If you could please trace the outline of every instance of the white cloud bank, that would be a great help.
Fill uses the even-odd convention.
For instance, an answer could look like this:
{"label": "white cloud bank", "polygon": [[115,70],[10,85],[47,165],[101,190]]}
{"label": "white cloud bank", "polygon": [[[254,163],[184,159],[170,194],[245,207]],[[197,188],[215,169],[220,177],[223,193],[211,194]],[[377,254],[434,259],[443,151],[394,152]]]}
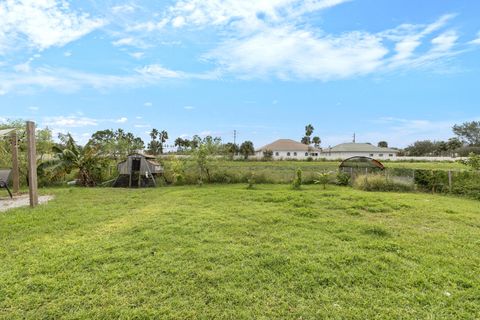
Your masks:
{"label": "white cloud bank", "polygon": [[136,25],[134,30],[153,31],[183,28],[187,30],[193,29],[198,32],[204,29],[216,30],[220,38],[219,45],[203,55],[204,59],[216,65],[221,73],[244,79],[273,77],[285,80],[316,80],[327,81],[396,70],[426,67],[438,67],[437,63],[460,53],[457,32],[446,27],[456,15],[447,13],[429,24],[402,24],[394,28],[375,33],[355,30],[339,34],[329,34],[322,30],[308,26],[308,14],[332,8],[350,1],[344,0],[275,0],[268,1],[246,0],[180,0],[167,9],[157,21],[143,22]]}
{"label": "white cloud bank", "polygon": [[87,13],[75,12],[70,8],[69,3],[63,0],[4,0],[0,2],[0,54],[12,48],[17,48],[19,42],[25,42],[27,46],[34,47],[40,50],[43,50],[53,46],[61,46],[78,39],[96,29],[102,26],[105,22],[100,19],[93,19]]}

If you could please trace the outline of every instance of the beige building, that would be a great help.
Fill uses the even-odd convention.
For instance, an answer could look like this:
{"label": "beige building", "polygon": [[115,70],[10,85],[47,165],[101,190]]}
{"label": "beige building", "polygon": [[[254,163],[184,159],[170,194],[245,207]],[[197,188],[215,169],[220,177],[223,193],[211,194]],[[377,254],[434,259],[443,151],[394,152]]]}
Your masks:
{"label": "beige building", "polygon": [[270,144],[264,146],[256,150],[256,158],[260,159],[264,157],[264,152],[271,151],[274,160],[281,160],[292,159],[305,160],[311,157],[311,158],[315,159],[320,157],[321,151],[319,148],[312,147],[290,139],[279,139]]}
{"label": "beige building", "polygon": [[345,144],[340,144],[332,148],[323,149],[322,156],[323,157],[331,159],[346,159],[357,156],[360,156],[372,158],[380,160],[384,160],[389,159],[393,160],[397,158],[398,150],[387,148],[378,147],[367,143],[343,143]]}
{"label": "beige building", "polygon": [[340,144],[334,147],[322,149],[306,145],[290,139],[279,139],[270,144],[264,146],[256,150],[255,158],[260,159],[264,157],[265,152],[271,151],[274,160],[285,160],[290,159],[305,160],[309,158],[318,159],[323,158],[331,160],[342,160],[358,156],[373,158],[379,160],[393,160],[397,159],[398,150],[378,147],[367,143],[348,143]]}

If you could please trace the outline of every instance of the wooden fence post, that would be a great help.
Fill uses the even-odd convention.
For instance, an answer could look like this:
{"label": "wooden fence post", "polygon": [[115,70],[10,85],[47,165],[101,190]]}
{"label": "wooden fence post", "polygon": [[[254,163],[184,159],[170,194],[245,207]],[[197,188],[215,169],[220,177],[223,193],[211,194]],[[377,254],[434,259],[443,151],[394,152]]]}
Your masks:
{"label": "wooden fence post", "polygon": [[30,205],[32,208],[38,205],[38,191],[37,170],[37,166],[36,159],[37,161],[36,150],[35,127],[35,123],[31,121],[27,121],[27,142],[28,164],[28,173],[29,189]]}
{"label": "wooden fence post", "polygon": [[13,192],[14,194],[18,194],[20,185],[19,180],[19,172],[18,151],[18,139],[16,131],[14,131],[11,136],[12,140],[12,174],[13,188]]}
{"label": "wooden fence post", "polygon": [[448,172],[449,191],[451,192],[452,190],[452,172],[450,169]]}

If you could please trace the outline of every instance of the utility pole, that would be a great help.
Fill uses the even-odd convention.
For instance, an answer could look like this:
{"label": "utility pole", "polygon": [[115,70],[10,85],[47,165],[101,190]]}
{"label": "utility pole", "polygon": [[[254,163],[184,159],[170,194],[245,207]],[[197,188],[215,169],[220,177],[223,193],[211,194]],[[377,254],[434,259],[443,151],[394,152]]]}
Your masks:
{"label": "utility pole", "polygon": [[234,130],[234,145],[236,145],[236,142],[237,132],[238,131]]}
{"label": "utility pole", "polygon": [[356,143],[356,133],[354,133],[353,136],[353,143]]}

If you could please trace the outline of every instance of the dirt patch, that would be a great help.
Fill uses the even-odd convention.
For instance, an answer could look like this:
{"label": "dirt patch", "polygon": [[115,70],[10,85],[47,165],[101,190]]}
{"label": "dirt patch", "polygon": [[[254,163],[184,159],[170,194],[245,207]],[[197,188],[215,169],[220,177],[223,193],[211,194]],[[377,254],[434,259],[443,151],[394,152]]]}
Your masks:
{"label": "dirt patch", "polygon": [[[14,196],[13,199],[2,197],[0,197],[0,212],[3,212],[11,209],[20,207],[29,206],[29,196],[27,195],[22,195],[18,196]],[[53,199],[55,197],[48,195],[44,196],[39,196],[39,204],[42,204],[47,202]]]}

